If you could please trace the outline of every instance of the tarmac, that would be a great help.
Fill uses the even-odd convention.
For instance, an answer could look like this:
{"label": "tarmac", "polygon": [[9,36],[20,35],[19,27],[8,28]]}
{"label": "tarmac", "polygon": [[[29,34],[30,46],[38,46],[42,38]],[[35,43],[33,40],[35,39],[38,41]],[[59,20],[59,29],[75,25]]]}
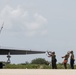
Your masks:
{"label": "tarmac", "polygon": [[51,69],[0,69],[0,75],[76,75],[76,70],[74,69],[75,70],[69,69],[53,69],[55,70]]}

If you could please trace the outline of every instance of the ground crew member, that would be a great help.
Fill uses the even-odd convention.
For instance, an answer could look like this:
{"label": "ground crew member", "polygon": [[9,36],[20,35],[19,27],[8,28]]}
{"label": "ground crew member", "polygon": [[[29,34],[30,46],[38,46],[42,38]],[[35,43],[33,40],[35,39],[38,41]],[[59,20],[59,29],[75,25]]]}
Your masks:
{"label": "ground crew member", "polygon": [[64,68],[67,69],[67,64],[70,53],[68,52],[65,56],[61,57],[64,58],[63,65],[64,63]]}
{"label": "ground crew member", "polygon": [[51,52],[49,53],[48,51],[48,55],[50,56],[47,57],[51,57],[52,69],[57,69],[57,65],[56,64],[57,60],[56,57],[55,52]]}
{"label": "ground crew member", "polygon": [[70,65],[71,69],[74,69],[74,60],[75,62],[73,51],[69,52],[71,53],[70,60]]}

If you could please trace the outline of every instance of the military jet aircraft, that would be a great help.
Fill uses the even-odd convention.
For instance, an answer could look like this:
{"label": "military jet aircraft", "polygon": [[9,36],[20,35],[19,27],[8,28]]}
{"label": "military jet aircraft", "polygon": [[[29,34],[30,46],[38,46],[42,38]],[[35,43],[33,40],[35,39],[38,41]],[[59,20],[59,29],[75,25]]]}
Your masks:
{"label": "military jet aircraft", "polygon": [[8,61],[7,59],[7,63],[10,63],[10,60],[11,56],[9,55],[21,55],[32,54],[36,54],[45,53],[45,51],[41,51],[31,50],[17,49],[7,48],[0,48],[0,55],[7,55]]}
{"label": "military jet aircraft", "polygon": [[[45,53],[45,51],[41,51],[31,50],[19,49],[8,48],[4,48],[0,47],[0,55],[7,55],[8,61],[7,59],[7,63],[8,63],[12,62],[10,60],[11,56],[9,55],[20,55],[33,54]],[[1,34],[4,24],[5,23],[3,23],[0,29],[0,34]],[[0,68],[3,68],[3,64],[4,63],[0,62]]]}
{"label": "military jet aircraft", "polygon": [[[11,56],[9,55],[21,55],[32,54],[45,53],[45,51],[40,51],[28,50],[18,49],[6,48],[1,48],[0,46],[0,55],[7,55],[8,60],[7,61],[9,64],[10,62],[10,58]],[[3,28],[4,24],[4,23],[4,21],[0,29],[0,35]]]}

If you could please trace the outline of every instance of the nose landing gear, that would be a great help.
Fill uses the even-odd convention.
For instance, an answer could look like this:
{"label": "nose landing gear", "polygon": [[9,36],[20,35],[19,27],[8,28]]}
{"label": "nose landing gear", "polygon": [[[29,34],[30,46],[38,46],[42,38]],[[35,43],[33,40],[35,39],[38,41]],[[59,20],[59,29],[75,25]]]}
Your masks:
{"label": "nose landing gear", "polygon": [[7,63],[10,64],[11,60],[10,61],[11,55],[10,57],[10,52],[8,52],[7,59],[8,57]]}

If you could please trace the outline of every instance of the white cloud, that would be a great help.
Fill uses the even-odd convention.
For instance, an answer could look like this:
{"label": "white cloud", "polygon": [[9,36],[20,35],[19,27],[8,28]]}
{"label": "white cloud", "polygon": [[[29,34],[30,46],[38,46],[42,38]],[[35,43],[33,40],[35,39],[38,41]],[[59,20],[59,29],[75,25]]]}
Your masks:
{"label": "white cloud", "polygon": [[[5,23],[5,27],[3,27],[7,30],[9,30],[9,29],[13,32],[14,30],[15,34],[17,31],[17,33],[20,32],[25,32],[26,36],[28,34],[30,36],[36,35],[37,33],[41,33],[39,34],[44,33],[45,33],[45,29],[46,31],[45,27],[47,23],[47,19],[45,18],[41,15],[37,13],[29,14],[30,13],[26,10],[25,12],[25,9],[19,7],[15,8],[9,7],[11,6],[6,6],[5,8],[0,11],[0,22],[4,21]],[[30,16],[31,14],[31,18]]]}
{"label": "white cloud", "polygon": [[41,23],[39,24],[43,24],[42,25],[47,23],[47,19],[37,13],[34,15],[34,16],[36,20],[36,22]]}

